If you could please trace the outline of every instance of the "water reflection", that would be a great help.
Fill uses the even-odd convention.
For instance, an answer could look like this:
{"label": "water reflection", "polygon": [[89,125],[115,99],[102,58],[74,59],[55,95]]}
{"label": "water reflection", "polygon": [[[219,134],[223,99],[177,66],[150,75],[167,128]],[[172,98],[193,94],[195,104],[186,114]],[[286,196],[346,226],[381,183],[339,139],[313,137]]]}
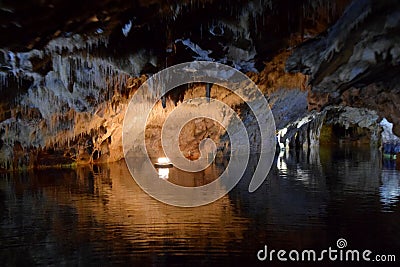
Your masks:
{"label": "water reflection", "polygon": [[[346,238],[353,249],[358,247],[386,253],[398,253],[400,245],[399,171],[382,169],[381,158],[378,150],[346,147],[336,149],[323,147],[319,150],[299,151],[286,151],[278,158],[265,184],[254,193],[248,194],[248,185],[258,160],[256,156],[252,157],[244,178],[239,183],[228,195],[208,205],[193,209],[172,207],[152,199],[136,185],[123,162],[109,165],[78,168],[74,170],[48,170],[0,175],[0,259],[3,265],[113,265],[117,264],[147,266],[234,266],[257,266],[256,252],[265,244],[276,249],[324,248],[334,245],[338,237]],[[187,186],[196,186],[204,184],[218,176],[222,169],[213,164],[208,170],[198,173],[186,174],[173,168],[169,169],[168,179]]]}
{"label": "water reflection", "polygon": [[169,177],[169,168],[158,168],[158,174],[160,179],[162,179],[167,180]]}
{"label": "water reflection", "polygon": [[277,160],[277,167],[280,177],[285,178],[291,177],[295,180],[299,181],[305,186],[311,189],[316,188],[321,192],[327,190],[325,187],[330,183],[330,180],[334,180],[332,186],[334,186],[344,194],[349,193],[352,195],[376,195],[379,191],[380,201],[383,205],[382,211],[387,211],[389,207],[398,205],[400,198],[400,171],[396,169],[395,165],[388,168],[387,160],[382,160],[382,154],[376,148],[364,147],[356,147],[350,145],[342,146],[339,150],[324,146],[306,151],[281,151]]}
{"label": "water reflection", "polygon": [[[212,204],[194,209],[177,208],[156,201],[143,192],[135,183],[123,162],[97,168],[93,169],[86,167],[74,170],[40,171],[27,173],[19,175],[11,174],[2,177],[0,185],[1,193],[2,212],[0,257],[6,265],[13,265],[21,260],[25,263],[51,264],[55,262],[62,263],[92,265],[123,262],[124,263],[142,263],[159,265],[168,260],[187,255],[195,255],[194,259],[198,260],[198,255],[207,253],[238,253],[240,248],[231,248],[231,240],[243,240],[243,233],[249,219],[236,217],[227,196]],[[22,253],[26,256],[23,260],[17,257]]]}
{"label": "water reflection", "polygon": [[382,174],[381,184],[379,189],[381,198],[381,202],[384,208],[384,210],[386,210],[391,211],[390,207],[394,205],[397,205],[400,199],[400,178],[399,171],[395,170],[384,170],[383,169]]}
{"label": "water reflection", "polygon": [[175,167],[170,169],[170,173],[168,181],[174,184],[187,187],[196,187],[205,185],[210,183],[216,180],[221,174],[225,169],[225,165],[221,163],[213,164],[206,168],[205,170],[197,172],[186,172],[182,171]]}

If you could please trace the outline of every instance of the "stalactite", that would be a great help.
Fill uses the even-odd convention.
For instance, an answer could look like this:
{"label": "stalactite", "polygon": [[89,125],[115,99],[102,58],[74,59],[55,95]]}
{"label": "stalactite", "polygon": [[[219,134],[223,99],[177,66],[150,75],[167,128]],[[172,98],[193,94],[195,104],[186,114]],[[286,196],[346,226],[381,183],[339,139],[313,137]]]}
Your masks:
{"label": "stalactite", "polygon": [[[84,37],[76,35],[69,38],[60,38],[52,40],[42,51],[36,50],[23,53],[5,52],[8,59],[8,69],[0,72],[0,88],[8,88],[10,79],[15,79],[17,86],[21,88],[23,79],[33,80],[31,86],[23,93],[14,98],[15,113],[22,114],[18,120],[13,118],[0,122],[0,129],[4,129],[4,133],[0,135],[0,139],[4,144],[1,152],[6,158],[0,158],[2,166],[12,165],[8,160],[13,158],[13,151],[7,154],[3,150],[7,147],[13,147],[15,140],[19,141],[24,149],[30,146],[47,149],[55,149],[74,146],[80,141],[91,135],[93,146],[98,147],[102,137],[97,133],[90,130],[103,125],[101,120],[96,121],[92,115],[102,103],[112,98],[115,93],[121,92],[130,76],[141,72],[144,65],[148,62],[156,63],[155,57],[145,51],[140,51],[123,61],[114,59],[97,57],[94,51],[99,45],[106,46],[108,41],[102,37]],[[52,69],[46,74],[33,72],[32,58],[43,58],[50,57]],[[116,106],[107,112],[115,114],[124,110]],[[35,117],[34,108],[36,108],[41,117]],[[24,164],[28,161],[19,159],[18,164]],[[119,68],[123,65],[125,69]]]}
{"label": "stalactite", "polygon": [[0,72],[0,90],[4,89],[2,88],[7,88],[8,86],[8,74],[4,72]]}
{"label": "stalactite", "polygon": [[[100,54],[105,53],[109,40],[101,34],[102,30],[96,26],[98,34],[90,35],[65,33],[65,37],[53,38],[43,49],[20,53],[13,51],[4,51],[7,64],[0,70],[0,89],[9,87],[9,83],[18,87],[18,96],[10,100],[14,118],[0,122],[0,128],[5,130],[0,136],[5,146],[13,147],[15,141],[19,141],[24,148],[32,144],[36,147],[56,149],[65,146],[77,149],[91,147],[100,155],[104,155],[100,148],[105,139],[116,138],[114,134],[122,120],[120,116],[126,107],[129,98],[141,84],[127,88],[129,77],[139,77],[148,63],[158,68],[161,64],[157,60],[160,55],[146,49],[136,50],[128,56],[124,50],[124,56],[108,58]],[[254,0],[237,4],[227,5],[210,1],[212,6],[224,12],[225,17],[217,18],[208,25],[200,20],[200,40],[209,33],[220,40],[228,39],[233,42],[221,44],[225,54],[220,59],[217,51],[208,50],[205,39],[198,43],[195,36],[171,36],[167,43],[180,42],[196,54],[195,59],[211,60],[223,63],[228,63],[245,72],[256,71],[257,50],[255,46],[262,31],[258,26],[258,22],[266,23],[263,17],[268,15],[267,9],[273,9],[271,0]],[[208,8],[208,2],[192,1],[167,5],[167,15],[161,19],[167,22],[167,28],[174,24],[168,22],[175,21],[192,9]],[[151,27],[151,26],[135,25],[136,19],[127,17],[123,29],[119,25],[117,31],[125,41],[130,41],[136,26]],[[313,10],[323,6],[322,0],[306,0],[305,13],[310,5]],[[148,87],[156,97],[163,95],[162,84],[155,84]],[[34,59],[45,59],[49,66],[37,66]],[[210,100],[212,84],[206,84],[206,97]],[[168,109],[167,97],[163,96],[161,100],[162,107]],[[21,90],[27,80],[33,82]],[[36,117],[33,109],[37,109],[41,117]],[[99,130],[101,126],[107,129],[104,133]],[[332,51],[336,51],[339,45],[335,44]],[[204,95],[204,90],[201,86],[200,94]],[[356,19],[353,26],[357,26],[358,21]],[[18,111],[23,114],[17,118]],[[301,120],[297,126],[302,127]]]}
{"label": "stalactite", "polygon": [[166,96],[165,95],[161,97],[162,106],[165,110],[166,106]]}
{"label": "stalactite", "polygon": [[210,102],[211,88],[212,84],[208,83],[206,83],[206,97],[208,102]]}

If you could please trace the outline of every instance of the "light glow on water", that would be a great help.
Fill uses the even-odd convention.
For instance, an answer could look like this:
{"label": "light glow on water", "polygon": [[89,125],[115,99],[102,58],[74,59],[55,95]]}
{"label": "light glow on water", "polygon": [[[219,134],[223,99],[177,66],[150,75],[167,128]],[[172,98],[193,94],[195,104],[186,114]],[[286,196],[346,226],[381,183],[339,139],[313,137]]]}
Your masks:
{"label": "light glow on water", "polygon": [[383,210],[386,211],[390,211],[390,207],[398,202],[400,198],[400,172],[396,170],[383,170],[382,173],[381,184],[379,189],[380,195],[380,200],[383,206]]}
{"label": "light glow on water", "polygon": [[[345,238],[353,248],[361,247],[394,255],[399,252],[400,212],[399,196],[400,184],[400,171],[395,168],[389,169],[382,166],[381,154],[368,148],[364,151],[359,148],[343,149],[321,149],[312,153],[300,151],[281,155],[260,190],[248,194],[248,185],[258,160],[252,157],[244,177],[229,194],[210,204],[195,208],[180,208],[167,205],[151,198],[135,183],[123,161],[107,165],[78,167],[74,169],[38,170],[33,172],[0,174],[0,253],[3,266],[28,265],[108,265],[157,266],[262,266],[256,257],[261,244],[267,244],[268,248],[297,249],[324,249],[340,238]],[[188,187],[199,186],[212,182],[224,169],[224,165],[213,164],[202,172],[190,173],[181,171],[177,168],[157,168],[159,177],[177,185]]]}
{"label": "light glow on water", "polygon": [[169,177],[169,168],[158,168],[158,174],[160,179],[162,179],[167,180]]}

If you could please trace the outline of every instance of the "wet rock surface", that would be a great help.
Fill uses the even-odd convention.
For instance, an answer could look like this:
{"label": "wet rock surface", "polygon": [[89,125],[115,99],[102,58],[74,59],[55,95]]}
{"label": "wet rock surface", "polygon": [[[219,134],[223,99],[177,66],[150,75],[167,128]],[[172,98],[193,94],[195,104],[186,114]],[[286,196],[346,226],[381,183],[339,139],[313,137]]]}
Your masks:
{"label": "wet rock surface", "polygon": [[364,107],[378,111],[379,115],[394,123],[394,133],[400,136],[399,80],[400,46],[398,41],[400,37],[399,33],[400,23],[400,5],[398,1],[370,1],[358,0],[352,2],[338,21],[323,34],[299,46],[290,57],[286,63],[286,70],[293,72],[300,72],[309,75],[309,83],[313,89],[309,97],[310,109],[321,109],[330,105],[339,105],[357,107]]}

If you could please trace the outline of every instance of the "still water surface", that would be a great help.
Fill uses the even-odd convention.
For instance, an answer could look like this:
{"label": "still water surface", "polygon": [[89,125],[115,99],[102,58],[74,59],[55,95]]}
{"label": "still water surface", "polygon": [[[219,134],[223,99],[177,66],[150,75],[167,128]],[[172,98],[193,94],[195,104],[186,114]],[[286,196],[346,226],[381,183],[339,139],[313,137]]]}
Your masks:
{"label": "still water surface", "polygon": [[[299,250],[308,249],[321,250],[336,246],[337,238],[347,239],[347,247],[353,249],[370,249],[376,254],[395,254],[400,261],[400,171],[391,163],[383,165],[380,153],[373,149],[345,147],[340,149],[324,148],[313,151],[282,154],[276,161],[267,181],[254,193],[247,193],[250,174],[255,165],[255,161],[250,164],[247,174],[229,194],[214,203],[197,208],[177,208],[158,202],[147,195],[136,185],[123,162],[107,165],[61,170],[45,170],[15,174],[0,174],[0,263],[5,266],[19,265],[94,266],[122,265],[141,266],[283,266],[276,260],[272,262],[258,262],[256,253],[266,245],[271,249]],[[178,177],[171,177],[189,185],[201,184],[213,174],[207,173],[186,175],[179,173]],[[212,166],[207,172],[221,173],[221,166]],[[324,266],[331,262],[325,261]]]}

